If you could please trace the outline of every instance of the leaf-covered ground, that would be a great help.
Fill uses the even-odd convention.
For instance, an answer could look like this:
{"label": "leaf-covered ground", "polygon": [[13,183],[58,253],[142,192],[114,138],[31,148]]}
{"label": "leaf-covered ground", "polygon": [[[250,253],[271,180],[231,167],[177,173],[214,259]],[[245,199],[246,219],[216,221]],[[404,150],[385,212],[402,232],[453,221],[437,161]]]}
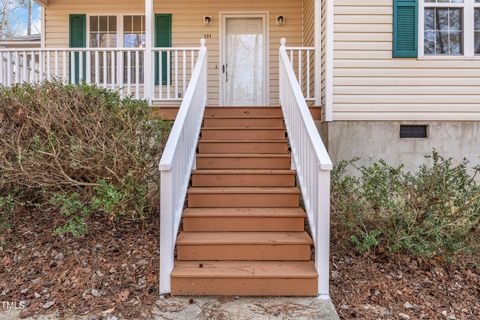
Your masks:
{"label": "leaf-covered ground", "polygon": [[[61,315],[104,315],[111,314],[128,319],[148,317],[148,312],[158,299],[159,233],[158,219],[154,217],[142,222],[131,222],[116,226],[99,216],[93,218],[89,235],[80,238],[58,237],[52,235],[53,219],[40,215],[21,213],[16,215],[14,227],[0,237],[0,301],[25,301],[28,307],[20,313],[23,317],[40,314],[57,312]],[[478,257],[468,257],[454,263],[382,254],[361,256],[337,252],[332,247],[332,298],[341,319],[480,319],[480,274]]]}

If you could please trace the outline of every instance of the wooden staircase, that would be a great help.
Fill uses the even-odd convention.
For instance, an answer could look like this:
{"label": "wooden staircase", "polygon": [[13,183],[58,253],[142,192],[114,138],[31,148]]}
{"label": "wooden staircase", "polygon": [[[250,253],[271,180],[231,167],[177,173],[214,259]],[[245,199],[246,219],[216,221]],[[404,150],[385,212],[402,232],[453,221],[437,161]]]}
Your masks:
{"label": "wooden staircase", "polygon": [[182,214],[183,228],[177,239],[175,267],[171,275],[171,291],[173,295],[317,296],[318,277],[311,255],[312,238],[304,231],[306,214],[299,206],[300,192],[296,184],[295,171],[291,170],[291,157],[280,107],[207,107],[197,153],[196,170],[192,172],[191,186],[188,191],[188,206]]}

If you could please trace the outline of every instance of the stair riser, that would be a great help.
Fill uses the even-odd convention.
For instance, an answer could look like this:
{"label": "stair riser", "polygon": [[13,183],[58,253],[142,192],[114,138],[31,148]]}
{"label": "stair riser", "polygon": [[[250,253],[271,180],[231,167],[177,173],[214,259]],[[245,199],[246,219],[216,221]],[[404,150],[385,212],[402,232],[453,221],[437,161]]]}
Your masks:
{"label": "stair riser", "polygon": [[272,278],[264,279],[240,278],[172,278],[171,283],[172,295],[224,295],[257,296],[317,296],[318,292],[316,279],[305,279],[301,278],[297,279]]}
{"label": "stair riser", "polygon": [[291,187],[295,186],[295,175],[291,174],[236,174],[193,174],[192,177],[192,186],[217,187],[226,187],[230,186],[235,187],[251,187],[255,186],[262,187]]}
{"label": "stair riser", "polygon": [[235,217],[202,217],[200,218],[183,218],[183,230],[189,232],[254,232],[259,232],[263,231],[268,232],[299,232],[304,231],[304,218],[288,217],[283,218],[263,217],[243,217],[239,218]]}
{"label": "stair riser", "polygon": [[242,116],[247,117],[271,116],[272,117],[282,117],[282,110],[279,108],[251,107],[231,107],[211,108],[207,107],[204,114],[205,118],[214,117],[238,117]]}
{"label": "stair riser", "polygon": [[188,206],[194,208],[207,208],[205,207],[214,208],[246,208],[250,207],[267,208],[278,208],[283,207],[293,208],[299,206],[299,194],[219,194],[212,193],[208,194],[188,194]]}
{"label": "stair riser", "polygon": [[310,260],[310,255],[311,249],[309,244],[304,244],[222,244],[216,245],[177,245],[177,260],[182,260],[186,261],[199,260],[232,261],[248,260],[249,261],[306,261]]}
{"label": "stair riser", "polygon": [[284,154],[288,153],[288,144],[285,142],[241,142],[237,143],[225,142],[199,142],[198,149],[200,154],[230,154],[234,153],[241,154],[276,154],[280,153]]}
{"label": "stair riser", "polygon": [[291,169],[291,159],[286,157],[284,158],[267,158],[269,157],[261,158],[237,158],[227,157],[223,158],[215,157],[210,158],[206,157],[198,157],[196,160],[196,165],[197,169]]}
{"label": "stair riser", "polygon": [[209,127],[207,128],[214,127],[259,127],[264,128],[273,127],[275,128],[284,127],[283,119],[279,118],[268,119],[260,119],[252,118],[254,119],[244,118],[218,119],[213,118],[204,118],[204,127]]}
{"label": "stair riser", "polygon": [[230,129],[232,130],[221,129],[215,130],[217,129],[203,129],[202,132],[202,139],[209,140],[243,140],[266,139],[285,139],[285,129],[262,129],[240,130]]}

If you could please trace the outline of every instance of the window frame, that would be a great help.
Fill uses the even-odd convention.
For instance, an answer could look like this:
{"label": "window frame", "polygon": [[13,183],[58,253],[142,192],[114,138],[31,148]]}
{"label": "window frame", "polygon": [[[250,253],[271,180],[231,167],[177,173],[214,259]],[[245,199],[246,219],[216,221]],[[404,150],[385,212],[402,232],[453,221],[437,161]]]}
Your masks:
{"label": "window frame", "polygon": [[[476,3],[475,0],[466,0],[462,3],[428,3],[424,0],[419,0],[418,35],[418,55],[419,59],[433,59],[444,60],[469,59],[480,59],[480,54],[475,55],[474,42],[475,42],[474,33],[474,18],[475,8],[480,8],[480,3]],[[425,8],[458,8],[463,9],[463,55],[426,55],[425,52],[425,42],[424,44],[425,26],[424,22],[425,16]]]}

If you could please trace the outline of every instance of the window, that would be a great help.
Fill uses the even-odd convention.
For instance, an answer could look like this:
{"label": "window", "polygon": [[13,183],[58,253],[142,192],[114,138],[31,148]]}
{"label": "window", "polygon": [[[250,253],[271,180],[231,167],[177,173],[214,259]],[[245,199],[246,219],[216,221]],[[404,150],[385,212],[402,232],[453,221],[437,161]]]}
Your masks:
{"label": "window", "polygon": [[424,22],[425,34],[424,40],[425,44],[425,54],[446,55],[459,55],[463,54],[463,10],[458,8],[425,8]]}
{"label": "window", "polygon": [[426,56],[463,56],[472,57],[475,55],[480,55],[480,0],[421,0],[420,14],[423,14],[423,30],[420,30],[420,36],[423,41],[423,54]]}
{"label": "window", "polygon": [[[112,48],[117,47],[117,16],[90,16],[89,21],[90,25],[89,38],[89,43],[91,48]],[[99,52],[98,57],[99,70],[98,79],[101,84],[105,82],[112,83],[112,56],[107,52]],[[97,79],[95,67],[91,69],[91,79]],[[95,58],[94,53],[92,53],[90,58],[93,62]]]}
{"label": "window", "polygon": [[[145,46],[146,37],[145,26],[145,16],[141,15],[129,15],[123,17],[123,43],[124,47],[131,48],[141,48]],[[136,59],[136,55],[132,54],[131,59],[131,63],[129,67],[128,62],[128,53],[124,53],[124,82],[128,82],[128,75],[127,71],[130,67],[132,78],[130,79],[130,83],[135,83],[136,79],[135,77],[137,65]],[[139,68],[140,74],[139,82],[142,83],[144,82],[144,74],[143,70],[144,66],[144,59],[143,55],[139,55]]]}
{"label": "window", "polygon": [[117,16],[91,16],[90,19],[90,36],[89,34],[90,47],[95,48],[109,48],[117,46]]}

